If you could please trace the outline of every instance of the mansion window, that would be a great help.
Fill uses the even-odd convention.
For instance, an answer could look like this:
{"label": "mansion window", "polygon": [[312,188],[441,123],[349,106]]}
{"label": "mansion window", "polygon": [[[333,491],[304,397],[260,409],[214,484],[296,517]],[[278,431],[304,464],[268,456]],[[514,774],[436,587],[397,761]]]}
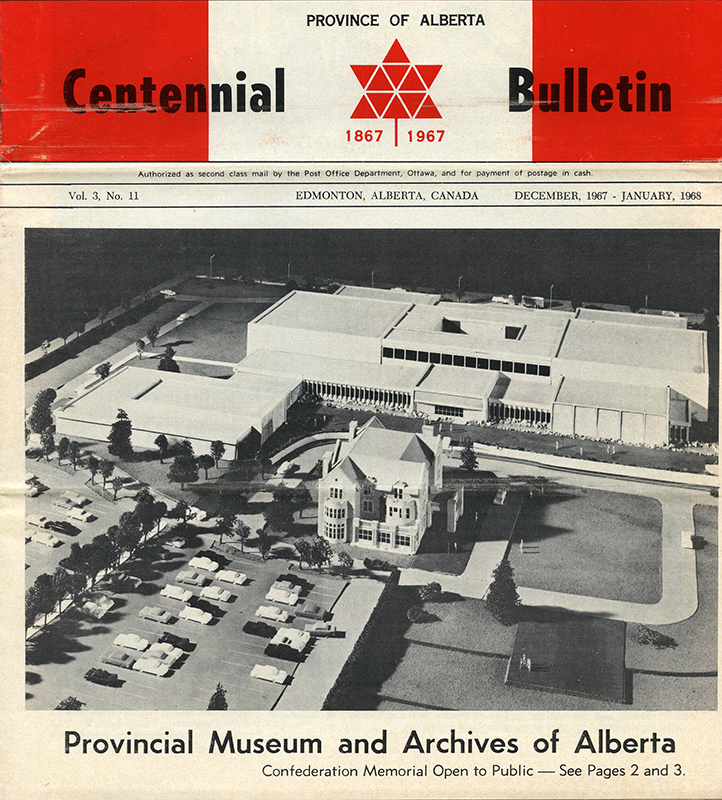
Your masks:
{"label": "mansion window", "polygon": [[362,509],[363,513],[373,513],[373,501],[364,499],[362,502]]}
{"label": "mansion window", "polygon": [[358,540],[373,541],[373,532],[370,530],[362,528],[359,528],[358,533]]}
{"label": "mansion window", "polygon": [[342,499],[343,495],[343,490],[338,487],[331,487],[329,495],[331,498],[338,499]]}
{"label": "mansion window", "polygon": [[379,531],[378,536],[378,543],[389,544],[391,543],[391,533],[384,531]]}
{"label": "mansion window", "polygon": [[398,534],[395,537],[395,545],[398,547],[411,547],[411,536]]}
{"label": "mansion window", "polygon": [[327,538],[332,539],[345,539],[346,528],[345,524],[330,523],[326,522],[324,528],[324,533]]}

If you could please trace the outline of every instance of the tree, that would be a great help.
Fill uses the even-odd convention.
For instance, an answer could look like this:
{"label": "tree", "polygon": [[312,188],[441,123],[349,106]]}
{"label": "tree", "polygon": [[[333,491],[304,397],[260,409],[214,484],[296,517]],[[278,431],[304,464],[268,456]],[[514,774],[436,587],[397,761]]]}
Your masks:
{"label": "tree", "polygon": [[139,360],[142,360],[142,355],[145,349],[145,343],[143,339],[138,339],[135,344],[137,352],[138,352]]}
{"label": "tree", "polygon": [[33,433],[40,434],[45,430],[53,426],[52,405],[58,394],[51,388],[39,391],[28,419],[28,425]]}
{"label": "tree", "polygon": [[165,371],[177,373],[180,373],[180,369],[177,363],[174,359],[175,352],[169,344],[165,350],[165,351],[158,364],[158,369],[161,371]]}
{"label": "tree", "polygon": [[438,600],[442,592],[441,585],[437,582],[431,582],[419,588],[419,596],[422,601],[433,601]]}
{"label": "tree", "polygon": [[57,710],[80,711],[85,704],[74,696],[69,696],[61,701],[54,709]]}
{"label": "tree", "polygon": [[258,539],[257,543],[257,547],[263,561],[267,560],[275,543],[275,538],[271,536],[268,530],[264,527],[257,530],[257,535]]}
{"label": "tree", "polygon": [[53,611],[57,602],[56,588],[51,575],[47,573],[43,573],[37,577],[34,584],[35,588],[35,606],[37,612],[44,615],[44,620],[43,625],[47,624],[47,615]]}
{"label": "tree", "polygon": [[215,462],[213,456],[206,454],[201,454],[197,459],[197,463],[198,467],[204,470],[205,474],[205,479],[208,480],[208,469],[214,466]]}
{"label": "tree", "polygon": [[471,441],[467,439],[461,454],[461,464],[464,469],[470,472],[476,469],[477,465],[477,457]]}
{"label": "tree", "polygon": [[108,447],[108,451],[111,455],[115,455],[126,460],[130,460],[133,455],[133,451],[131,443],[132,425],[127,413],[123,409],[118,409],[117,419],[112,425],[107,438],[110,443]]}
{"label": "tree", "polygon": [[307,538],[302,538],[294,540],[293,544],[298,554],[299,560],[299,568],[301,568],[304,561],[310,566],[312,566],[311,551],[311,540]]}
{"label": "tree", "polygon": [[41,439],[41,449],[47,460],[49,460],[49,456],[55,449],[55,442],[53,428],[48,426],[41,434],[40,441]]}
{"label": "tree", "polygon": [[237,516],[231,530],[231,534],[241,542],[241,552],[244,553],[244,544],[246,540],[250,535],[251,531],[250,527],[246,524]]}
{"label": "tree", "polygon": [[179,450],[174,459],[168,471],[168,481],[182,484],[196,482],[199,478],[197,465],[192,445],[189,440],[183,440],[179,446]]}
{"label": "tree", "polygon": [[218,462],[223,456],[226,450],[224,443],[220,440],[215,440],[211,442],[210,449],[211,456],[213,457],[215,463],[215,467],[218,468]]}
{"label": "tree", "polygon": [[91,474],[91,485],[94,485],[95,477],[99,473],[100,464],[99,460],[94,455],[89,455],[85,461],[85,465],[88,470]]}
{"label": "tree", "polygon": [[301,485],[296,488],[291,490],[291,501],[294,507],[299,513],[299,518],[302,518],[303,509],[309,505],[312,501],[311,493],[305,485]]}
{"label": "tree", "polygon": [[71,441],[68,448],[68,456],[73,466],[75,471],[80,460],[81,452],[79,443],[75,441]]}
{"label": "tree", "polygon": [[353,568],[354,560],[352,556],[346,551],[340,551],[337,555],[338,560],[340,564],[342,573],[342,577],[345,578],[347,572]]}
{"label": "tree", "polygon": [[121,476],[117,476],[112,479],[111,485],[113,490],[113,500],[115,501],[117,498],[117,494],[119,490],[123,488],[125,481]]}
{"label": "tree", "polygon": [[105,459],[101,459],[99,463],[99,471],[103,479],[103,489],[105,489],[106,482],[112,475],[115,469],[115,465],[114,462]]}
{"label": "tree", "polygon": [[104,362],[96,366],[95,371],[96,375],[103,380],[109,376],[111,370],[111,366],[110,362]]}
{"label": "tree", "polygon": [[57,445],[58,463],[60,463],[62,459],[67,457],[70,444],[70,440],[66,437],[62,437]]}
{"label": "tree", "polygon": [[213,694],[210,699],[207,710],[210,711],[216,711],[218,710],[223,711],[228,710],[228,704],[226,698],[226,691],[220,682],[219,682]]}
{"label": "tree", "polygon": [[493,573],[493,580],[485,596],[485,605],[502,625],[507,626],[515,624],[518,620],[519,610],[521,603],[514,578],[514,571],[507,558],[498,564]]}
{"label": "tree", "polygon": [[266,527],[270,528],[276,531],[281,531],[293,523],[293,504],[290,491],[284,487],[274,490],[273,501],[266,505],[263,514]]}
{"label": "tree", "polygon": [[154,347],[157,339],[160,333],[159,329],[156,325],[152,325],[147,328],[146,332],[146,336],[151,346]]}
{"label": "tree", "polygon": [[187,502],[180,500],[167,514],[168,518],[181,520],[183,524],[188,522],[195,518],[196,514],[191,508]]}
{"label": "tree", "polygon": [[311,549],[310,553],[311,559],[311,563],[316,566],[320,573],[324,565],[330,562],[333,552],[328,540],[319,536],[314,536],[311,541]]}
{"label": "tree", "polygon": [[156,501],[153,505],[153,509],[156,522],[157,526],[157,533],[160,533],[160,524],[163,518],[164,518],[168,511],[167,505],[162,501]]}
{"label": "tree", "polygon": [[37,593],[34,586],[30,586],[26,591],[25,596],[25,627],[26,631],[31,627],[32,627],[38,615],[37,600]]}
{"label": "tree", "polygon": [[167,438],[164,434],[159,434],[154,441],[154,443],[158,449],[160,453],[160,463],[163,464],[163,459],[166,452],[168,451],[169,445]]}

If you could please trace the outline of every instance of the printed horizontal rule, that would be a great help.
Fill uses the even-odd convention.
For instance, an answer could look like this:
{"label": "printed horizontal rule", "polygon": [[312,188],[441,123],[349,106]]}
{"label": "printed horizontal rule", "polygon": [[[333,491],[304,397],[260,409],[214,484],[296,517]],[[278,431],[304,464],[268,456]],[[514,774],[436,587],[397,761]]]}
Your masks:
{"label": "printed horizontal rule", "polygon": [[[85,113],[88,106],[96,113],[104,113],[108,111],[125,112],[145,111],[154,113],[159,109],[172,115],[182,109],[183,91],[180,86],[170,83],[163,85],[159,91],[157,105],[154,97],[157,87],[152,77],[144,77],[137,87],[133,84],[115,84],[115,105],[110,86],[101,83],[95,84],[87,94],[87,102],[79,102],[77,93],[84,88],[77,83],[86,77],[86,69],[77,67],[67,74],[63,87],[63,97],[66,106],[75,113]],[[235,110],[233,100],[234,94],[230,83],[210,84],[211,112],[247,111],[284,113],[285,109],[285,69],[278,66],[275,70],[274,90],[267,84],[258,82],[251,84],[250,88],[253,93],[247,101],[246,73],[241,71],[236,72]],[[185,113],[206,113],[208,109],[208,87],[201,83],[186,83],[185,88]]]}

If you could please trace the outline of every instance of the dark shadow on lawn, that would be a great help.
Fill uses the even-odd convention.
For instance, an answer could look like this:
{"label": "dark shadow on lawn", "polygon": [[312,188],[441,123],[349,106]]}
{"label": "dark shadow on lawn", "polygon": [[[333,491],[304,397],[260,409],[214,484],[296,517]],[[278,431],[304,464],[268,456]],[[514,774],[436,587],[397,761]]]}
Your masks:
{"label": "dark shadow on lawn", "polygon": [[43,679],[42,678],[39,673],[28,671],[26,671],[26,685],[32,686],[41,683]]}

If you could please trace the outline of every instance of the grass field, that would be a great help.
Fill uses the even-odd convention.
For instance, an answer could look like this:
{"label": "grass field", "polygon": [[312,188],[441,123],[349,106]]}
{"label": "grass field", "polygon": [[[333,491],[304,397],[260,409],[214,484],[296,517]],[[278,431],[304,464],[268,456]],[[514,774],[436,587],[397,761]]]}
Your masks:
{"label": "grass field", "polygon": [[[661,505],[655,500],[639,496],[592,490],[553,493],[526,499],[519,518],[511,558],[518,586],[642,603],[656,603],[661,598],[661,538],[662,520]],[[523,539],[525,553],[521,553],[519,539]]]}

